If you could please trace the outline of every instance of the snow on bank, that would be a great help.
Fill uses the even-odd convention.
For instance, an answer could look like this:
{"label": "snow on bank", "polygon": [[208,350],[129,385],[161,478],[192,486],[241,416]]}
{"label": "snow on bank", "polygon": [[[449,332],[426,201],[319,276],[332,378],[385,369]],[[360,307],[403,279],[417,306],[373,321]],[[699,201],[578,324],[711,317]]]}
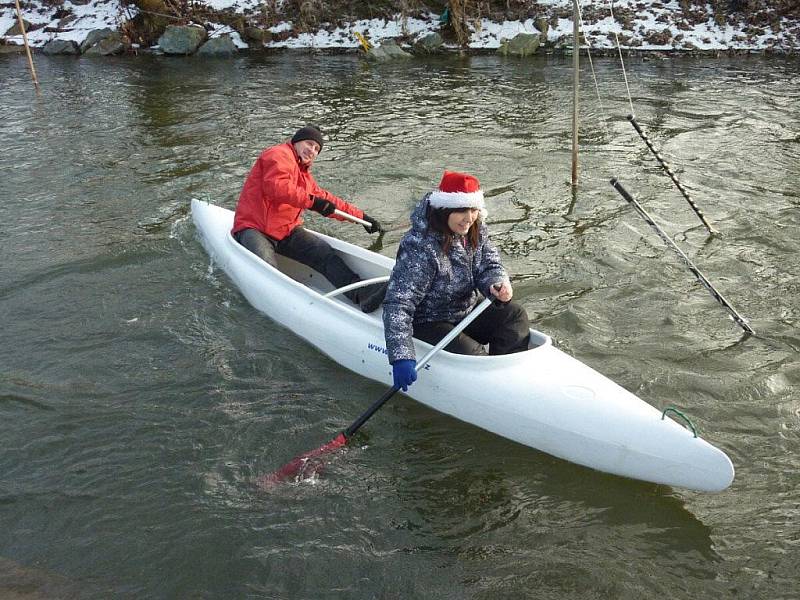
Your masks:
{"label": "snow on bank", "polygon": [[[117,31],[123,23],[136,15],[136,10],[123,8],[118,0],[91,0],[86,4],[75,4],[67,0],[59,7],[48,6],[37,0],[23,3],[22,16],[27,21],[38,28],[27,32],[28,42],[32,47],[40,47],[52,40],[70,40],[80,44],[92,30],[107,28]],[[13,28],[18,23],[14,5],[0,9],[0,36]],[[22,35],[5,36],[6,44],[23,44]],[[68,12],[73,18],[60,16]]]}
{"label": "snow on bank", "polygon": [[[582,1],[584,35],[587,42],[594,49],[616,49],[618,38],[621,47],[645,50],[775,50],[794,52],[800,51],[800,20],[774,18],[759,27],[745,21],[753,15],[743,14],[739,23],[730,21],[722,27],[715,21],[712,6],[696,7],[690,21],[683,12],[678,1],[612,0]],[[39,0],[29,0],[23,10],[23,17],[35,27],[27,36],[32,46],[39,47],[54,39],[82,42],[91,30],[106,28],[117,29],[135,15],[135,8],[122,6],[118,0],[91,0],[86,4],[75,4],[68,0],[58,7],[45,5]],[[388,38],[413,39],[440,29],[439,15],[429,14],[421,18],[360,20],[338,27],[323,28],[316,32],[291,35],[293,24],[289,22],[270,28],[277,39],[264,45],[273,48],[347,49],[359,47],[356,31],[375,45]],[[476,50],[499,48],[502,39],[509,39],[520,33],[537,33],[533,20],[494,22],[484,19],[473,26],[469,47]],[[538,0],[543,14],[550,24],[546,40],[551,44],[571,43],[572,29],[571,10],[572,0]],[[242,14],[253,14],[259,10],[263,0],[204,0],[210,8]],[[6,4],[0,11],[0,35],[9,31],[17,22],[13,5]],[[212,24],[212,35],[230,32],[238,48],[248,47],[235,31]],[[7,44],[22,44],[22,35],[3,37]]]}
{"label": "snow on bank", "polygon": [[[361,45],[354,33],[358,32],[372,43],[377,45],[382,40],[396,38],[408,35],[415,37],[438,29],[438,15],[430,15],[430,18],[425,20],[414,18],[390,20],[379,19],[361,20],[348,24],[344,27],[338,27],[330,31],[322,30],[315,33],[302,33],[296,37],[292,37],[282,41],[276,41],[266,44],[268,47],[301,48],[356,48]],[[269,29],[273,33],[281,33],[292,29],[292,23],[284,23]]]}

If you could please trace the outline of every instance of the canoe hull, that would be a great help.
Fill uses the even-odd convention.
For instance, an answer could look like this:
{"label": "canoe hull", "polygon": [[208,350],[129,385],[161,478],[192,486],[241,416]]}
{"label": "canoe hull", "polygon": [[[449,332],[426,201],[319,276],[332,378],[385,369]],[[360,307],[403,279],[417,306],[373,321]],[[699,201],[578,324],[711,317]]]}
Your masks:
{"label": "canoe hull", "polygon": [[[497,357],[478,357],[439,352],[409,390],[408,395],[429,407],[512,440],[569,461],[601,471],[645,481],[714,493],[728,487],[734,478],[734,468],[726,454],[604,376],[554,347],[549,337],[531,329],[532,348],[525,352]],[[198,200],[192,200],[192,215],[203,245],[212,258],[256,309],[288,328],[347,369],[388,386],[392,385],[391,368],[387,361],[380,310],[367,316],[343,297],[324,297],[330,286],[320,275],[281,257],[276,270],[235,242],[230,235],[233,212]],[[392,259],[317,233],[329,242],[363,278],[388,275],[394,263]],[[416,340],[418,357],[432,346]]]}

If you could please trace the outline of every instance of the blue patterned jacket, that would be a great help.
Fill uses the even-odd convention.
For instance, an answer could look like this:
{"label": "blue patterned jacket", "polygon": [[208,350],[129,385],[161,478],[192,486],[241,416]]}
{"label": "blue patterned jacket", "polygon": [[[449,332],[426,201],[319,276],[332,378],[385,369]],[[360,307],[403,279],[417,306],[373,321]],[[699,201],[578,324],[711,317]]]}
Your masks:
{"label": "blue patterned jacket", "polygon": [[463,238],[456,238],[446,255],[443,251],[441,234],[429,229],[427,220],[428,198],[427,194],[412,212],[411,228],[402,239],[383,305],[383,315],[386,345],[390,363],[400,359],[416,359],[412,340],[413,324],[442,321],[456,323],[465,317],[475,305],[478,291],[485,296],[490,295],[489,286],[507,278],[496,249],[488,239],[488,230],[485,224],[480,224],[478,248],[474,249],[463,243]]}

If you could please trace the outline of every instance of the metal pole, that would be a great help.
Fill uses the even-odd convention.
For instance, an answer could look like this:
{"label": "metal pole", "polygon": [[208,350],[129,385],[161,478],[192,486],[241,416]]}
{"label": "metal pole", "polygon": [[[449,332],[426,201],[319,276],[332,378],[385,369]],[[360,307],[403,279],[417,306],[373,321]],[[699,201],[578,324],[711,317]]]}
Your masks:
{"label": "metal pole", "polygon": [[580,22],[578,0],[573,0],[573,103],[572,126],[572,165],[571,182],[574,190],[578,184],[578,112],[579,90],[579,61],[580,39]]}
{"label": "metal pole", "polygon": [[619,181],[615,178],[609,182],[636,211],[656,232],[663,241],[675,252],[703,286],[709,291],[716,301],[724,307],[733,319],[746,333],[751,334],[755,333],[745,318],[740,315],[692,262],[688,257],[663,230],[656,223],[633,196],[625,190]]}
{"label": "metal pole", "polygon": [[655,157],[661,166],[674,183],[706,228],[709,234],[713,235],[718,233],[708,221],[703,212],[695,202],[686,189],[680,182],[669,166],[661,155],[655,148],[653,144],[636,120],[633,114],[629,114],[627,118]]}

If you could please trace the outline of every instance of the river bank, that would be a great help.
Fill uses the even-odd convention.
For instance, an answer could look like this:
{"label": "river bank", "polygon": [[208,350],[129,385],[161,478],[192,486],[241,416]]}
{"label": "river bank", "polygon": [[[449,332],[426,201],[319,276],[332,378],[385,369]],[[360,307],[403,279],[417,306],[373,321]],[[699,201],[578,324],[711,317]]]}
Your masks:
{"label": "river bank", "polygon": [[[29,45],[39,49],[56,40],[72,42],[79,48],[94,31],[107,29],[120,34],[120,48],[114,52],[159,52],[158,38],[167,25],[197,24],[203,27],[209,39],[229,37],[232,51],[271,49],[308,49],[332,51],[355,51],[362,46],[361,37],[373,46],[393,39],[403,48],[412,48],[416,41],[435,33],[443,33],[442,51],[493,52],[518,34],[536,34],[542,38],[539,52],[563,50],[572,46],[572,10],[570,0],[547,0],[539,2],[525,12],[515,11],[506,18],[496,12],[487,17],[465,19],[460,43],[452,30],[454,25],[448,12],[419,11],[367,19],[343,19],[316,23],[307,19],[281,20],[279,12],[266,19],[262,3],[255,0],[213,0],[194,4],[189,12],[160,15],[118,0],[65,0],[58,4],[50,0],[32,0],[23,6]],[[594,2],[582,6],[583,47],[600,52],[616,50],[694,53],[746,52],[795,53],[800,49],[800,17],[774,9],[730,11],[723,13],[712,4],[696,4],[683,0],[670,2],[623,0]],[[15,47],[23,44],[13,3],[0,3],[0,44]],[[154,31],[151,18],[149,29],[141,25],[147,16],[160,19]]]}

